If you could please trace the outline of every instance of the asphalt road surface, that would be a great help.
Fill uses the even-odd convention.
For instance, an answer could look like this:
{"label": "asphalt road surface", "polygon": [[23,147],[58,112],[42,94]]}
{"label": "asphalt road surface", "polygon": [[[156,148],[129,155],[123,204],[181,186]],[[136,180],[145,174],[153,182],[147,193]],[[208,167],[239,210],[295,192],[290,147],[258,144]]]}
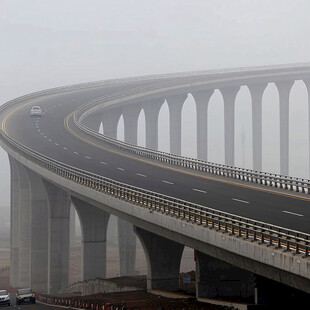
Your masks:
{"label": "asphalt road surface", "polygon": [[[98,89],[75,91],[71,93],[59,94],[37,99],[30,105],[18,109],[11,114],[6,123],[7,133],[13,138],[30,148],[61,162],[125,183],[216,209],[253,219],[304,232],[310,233],[310,202],[308,198],[294,197],[293,191],[283,195],[271,192],[267,187],[263,190],[256,190],[243,186],[234,185],[232,178],[230,183],[212,180],[207,177],[199,177],[179,171],[175,167],[171,169],[155,165],[110,151],[104,144],[98,142],[98,146],[86,142],[70,133],[64,122],[66,116],[73,112],[80,105],[99,96],[107,95],[131,86],[121,86],[105,87]],[[31,117],[29,112],[32,105],[40,105],[44,113],[42,117]],[[68,124],[72,126],[72,121],[69,117]]]}

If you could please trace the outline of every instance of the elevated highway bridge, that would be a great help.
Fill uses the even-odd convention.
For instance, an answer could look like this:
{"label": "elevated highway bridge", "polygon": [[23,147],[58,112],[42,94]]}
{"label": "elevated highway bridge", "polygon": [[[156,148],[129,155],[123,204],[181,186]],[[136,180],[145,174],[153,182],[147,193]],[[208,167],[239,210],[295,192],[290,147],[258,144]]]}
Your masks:
{"label": "elevated highway bridge", "polygon": [[[114,80],[62,87],[27,95],[11,101],[1,107],[1,146],[8,152],[11,166],[11,281],[13,286],[30,286],[39,291],[55,293],[62,290],[68,283],[69,251],[69,213],[71,202],[75,206],[81,222],[83,239],[83,280],[106,276],[106,234],[110,214],[118,215],[121,267],[122,275],[134,273],[135,259],[135,233],[139,238],[145,250],[148,266],[148,288],[177,290],[180,264],[184,245],[195,249],[197,256],[197,297],[213,297],[220,292],[233,295],[241,291],[244,296],[250,296],[254,289],[250,280],[253,274],[285,284],[308,293],[310,292],[310,237],[309,180],[290,177],[288,164],[289,144],[289,93],[295,80],[303,80],[309,90],[310,64],[290,65],[185,73]],[[262,95],[268,83],[275,83],[279,92],[280,106],[280,122],[281,174],[262,173]],[[234,167],[234,104],[237,93],[242,85],[248,85],[252,97],[253,145],[253,170]],[[225,165],[214,164],[207,161],[207,109],[209,100],[215,89],[220,89],[224,99],[225,139]],[[197,110],[197,159],[181,157],[181,117],[183,103],[190,92],[194,97]],[[166,99],[169,108],[170,126],[170,154],[158,151],[158,116],[160,108]],[[140,110],[144,110],[146,122],[146,148],[137,147],[137,123]],[[117,141],[117,123],[122,114],[124,118],[125,142]],[[29,110],[32,105],[40,105],[44,112],[42,117],[30,117]],[[102,122],[104,135],[98,133]],[[215,271],[214,264],[220,266]]]}

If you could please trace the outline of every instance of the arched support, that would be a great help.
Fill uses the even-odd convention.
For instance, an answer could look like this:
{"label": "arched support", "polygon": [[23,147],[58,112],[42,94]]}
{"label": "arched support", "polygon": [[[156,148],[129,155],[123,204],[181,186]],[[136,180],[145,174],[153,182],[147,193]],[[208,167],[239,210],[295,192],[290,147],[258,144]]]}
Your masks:
{"label": "arched support", "polygon": [[98,113],[91,114],[86,117],[82,120],[82,124],[83,124],[89,128],[96,132],[99,132],[100,125],[102,121],[102,112],[96,112]]}
{"label": "arched support", "polygon": [[30,226],[31,230],[31,286],[35,291],[47,292],[48,256],[48,203],[46,194],[41,176],[40,176],[28,168],[25,167],[30,187],[31,220]]}
{"label": "arched support", "polygon": [[234,149],[235,145],[234,140],[235,142],[235,101],[237,93],[239,92],[240,86],[236,87],[229,87],[221,88],[220,91],[222,94],[224,102],[224,130],[225,152],[225,164],[230,166],[234,166],[234,155],[235,151]]}
{"label": "arched support", "polygon": [[132,145],[137,145],[137,140],[138,132],[137,134],[138,126],[138,119],[141,108],[140,104],[134,104],[136,105],[130,104],[132,105],[128,105],[123,108],[124,128],[124,141],[127,143],[134,144]]}
{"label": "arched support", "polygon": [[209,101],[211,97],[214,92],[214,89],[208,89],[206,90],[191,92],[195,100],[196,104],[197,126],[197,158],[203,160],[207,161],[208,157],[208,107]]}
{"label": "arched support", "polygon": [[145,115],[146,139],[146,147],[151,149],[158,150],[158,122],[159,112],[161,107],[164,102],[164,99],[160,98],[161,99],[156,99],[148,101],[147,102],[143,104],[143,108]]}
{"label": "arched support", "polygon": [[240,296],[246,298],[250,297],[254,295],[253,275],[252,273],[239,268],[203,253],[196,250],[196,298],[236,297]]}
{"label": "arched support", "polygon": [[262,171],[262,100],[263,94],[268,84],[264,83],[262,84],[247,85],[250,91],[252,102],[252,127],[253,161],[253,169],[257,171]]}
{"label": "arched support", "polygon": [[48,293],[58,293],[68,285],[69,273],[69,245],[70,207],[71,203],[69,195],[64,190],[45,180],[43,180],[44,187],[46,191],[48,199],[49,214],[48,223]]}
{"label": "arched support", "polygon": [[9,155],[10,170],[11,176],[11,213],[10,217],[11,221],[10,227],[11,235],[10,241],[11,245],[10,268],[10,285],[13,287],[18,287],[19,263],[19,237],[20,233],[19,218],[20,207],[19,200],[19,177],[17,165],[16,160]]}
{"label": "arched support", "polygon": [[280,82],[276,82],[275,84],[278,90],[279,96],[279,101],[280,123],[280,173],[283,175],[289,175],[289,97],[291,89],[295,81],[282,81]]}
{"label": "arched support", "polygon": [[81,225],[82,233],[83,256],[82,257],[82,269],[83,280],[86,280],[106,277],[106,257],[107,235],[107,228],[110,214],[87,203],[75,197],[71,196],[71,200],[75,207],[79,217]]}
{"label": "arched support", "polygon": [[169,291],[177,291],[179,288],[179,276],[182,254],[185,246],[176,242],[154,234],[138,227],[134,227],[134,229],[143,246],[147,262],[148,273],[147,274],[147,290],[157,289]]}
{"label": "arched support", "polygon": [[181,155],[181,133],[182,125],[181,127],[182,121],[182,108],[185,101],[188,95],[189,94],[179,94],[177,95],[172,95],[167,97],[166,100],[169,108],[170,128],[170,153],[177,155]]}
{"label": "arched support", "polygon": [[103,127],[104,135],[108,136],[112,138],[117,139],[117,128],[119,119],[121,115],[122,111],[120,108],[115,108],[117,109],[108,110],[103,112]]}

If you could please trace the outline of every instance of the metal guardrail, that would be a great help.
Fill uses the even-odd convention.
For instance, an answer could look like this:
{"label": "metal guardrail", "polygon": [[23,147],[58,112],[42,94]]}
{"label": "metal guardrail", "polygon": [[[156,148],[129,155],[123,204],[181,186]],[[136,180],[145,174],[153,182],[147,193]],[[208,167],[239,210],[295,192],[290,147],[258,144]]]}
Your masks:
{"label": "metal guardrail", "polygon": [[[114,139],[96,132],[84,125],[81,121],[85,116],[88,110],[103,105],[110,106],[112,101],[125,102],[131,100],[134,93],[137,96],[156,91],[164,90],[167,91],[171,85],[166,82],[134,88],[116,93],[112,95],[97,98],[83,105],[76,110],[73,115],[73,119],[76,126],[86,133],[103,141],[111,146],[123,151],[157,161],[194,170],[222,176],[246,181],[252,183],[261,184],[267,186],[285,189],[287,190],[309,194],[310,192],[310,180],[265,172],[213,163],[201,160],[172,154],[134,145]],[[174,81],[173,86],[179,83]]]}
{"label": "metal guardrail", "polygon": [[[158,193],[146,190],[106,178],[71,166],[55,160],[38,152],[34,151],[11,138],[1,128],[0,135],[2,141],[6,147],[19,153],[32,162],[45,169],[63,178],[94,190],[127,202],[137,206],[149,209],[150,212],[159,212],[165,215],[177,218],[193,224],[227,233],[233,236],[240,237],[279,248],[308,257],[310,253],[310,234],[305,233],[254,220],[224,212]],[[0,108],[0,114],[13,105],[19,104],[24,101],[22,98],[18,98],[10,102]],[[31,95],[23,96],[24,100],[32,98]],[[209,169],[215,169],[213,165]],[[54,91],[59,92],[59,88]],[[184,162],[183,165],[189,164]]]}

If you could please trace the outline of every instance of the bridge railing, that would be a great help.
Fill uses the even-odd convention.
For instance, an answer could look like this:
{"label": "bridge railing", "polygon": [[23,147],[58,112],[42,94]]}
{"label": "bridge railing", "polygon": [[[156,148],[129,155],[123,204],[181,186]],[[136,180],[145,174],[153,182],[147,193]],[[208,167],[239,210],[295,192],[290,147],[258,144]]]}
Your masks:
{"label": "bridge railing", "polygon": [[2,142],[9,148],[22,155],[29,160],[39,166],[63,178],[91,189],[127,202],[134,205],[146,208],[151,212],[158,212],[164,215],[173,217],[197,225],[222,232],[228,233],[231,235],[273,246],[307,257],[310,255],[310,234],[305,233],[254,220],[224,212],[165,195],[126,184],[89,172],[82,170],[52,159],[44,155],[32,150],[11,138],[1,129],[0,134]]}
{"label": "bridge railing", "polygon": [[[261,184],[266,186],[285,189],[291,191],[300,192],[310,194],[310,179],[299,178],[248,169],[213,163],[201,160],[172,154],[126,143],[101,134],[92,130],[81,122],[90,109],[95,109],[102,105],[111,106],[113,101],[119,103],[132,100],[133,94],[136,98],[140,98],[146,94],[152,94],[163,90],[168,91],[170,86],[167,82],[163,83],[159,83],[135,88],[110,95],[97,98],[81,106],[74,112],[73,117],[74,122],[77,127],[86,133],[103,141],[118,150],[128,152],[132,154],[161,162],[166,164],[178,166],[198,171],[241,180],[251,183]],[[174,81],[172,87],[179,82]]]}

